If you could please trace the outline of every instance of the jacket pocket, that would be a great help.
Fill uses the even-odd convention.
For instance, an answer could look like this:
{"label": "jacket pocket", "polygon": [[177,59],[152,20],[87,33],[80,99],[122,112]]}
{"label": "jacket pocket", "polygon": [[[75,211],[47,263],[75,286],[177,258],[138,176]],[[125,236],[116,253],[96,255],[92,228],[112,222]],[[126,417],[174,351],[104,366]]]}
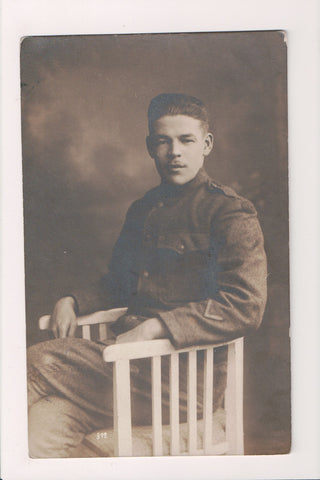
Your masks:
{"label": "jacket pocket", "polygon": [[159,280],[160,288],[160,297],[163,303],[168,304],[178,304],[201,300],[207,298],[212,285],[212,262],[213,258],[210,246],[210,237],[209,233],[169,232],[171,233],[161,233],[158,238],[157,249],[160,276]]}

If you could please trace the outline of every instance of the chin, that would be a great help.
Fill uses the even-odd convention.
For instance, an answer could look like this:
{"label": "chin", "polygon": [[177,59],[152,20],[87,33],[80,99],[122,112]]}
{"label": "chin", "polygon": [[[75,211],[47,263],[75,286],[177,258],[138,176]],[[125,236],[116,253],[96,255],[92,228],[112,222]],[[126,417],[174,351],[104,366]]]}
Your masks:
{"label": "chin", "polygon": [[167,182],[174,185],[183,185],[191,181],[195,176],[176,175],[174,176],[168,176],[166,179]]}
{"label": "chin", "polygon": [[185,179],[180,177],[171,177],[165,176],[164,179],[166,183],[173,185],[183,185],[189,181]]}

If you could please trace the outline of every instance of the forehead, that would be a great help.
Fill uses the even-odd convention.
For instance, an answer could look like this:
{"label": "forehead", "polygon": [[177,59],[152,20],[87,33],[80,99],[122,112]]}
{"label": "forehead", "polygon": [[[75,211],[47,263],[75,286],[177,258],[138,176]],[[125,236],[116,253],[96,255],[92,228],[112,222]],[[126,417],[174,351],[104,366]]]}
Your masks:
{"label": "forehead", "polygon": [[160,135],[175,136],[192,134],[198,136],[203,136],[202,124],[200,120],[186,115],[166,115],[161,117],[153,122],[153,135]]}

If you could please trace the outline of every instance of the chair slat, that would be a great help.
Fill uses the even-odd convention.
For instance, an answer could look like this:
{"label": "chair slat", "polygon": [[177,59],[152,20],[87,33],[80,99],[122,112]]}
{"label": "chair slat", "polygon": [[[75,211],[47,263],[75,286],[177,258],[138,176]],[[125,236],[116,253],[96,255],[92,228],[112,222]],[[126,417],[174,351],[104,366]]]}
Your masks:
{"label": "chair slat", "polygon": [[153,449],[153,455],[157,456],[161,456],[163,454],[162,443],[162,421],[161,398],[161,356],[157,356],[152,358],[152,427]]}
{"label": "chair slat", "polygon": [[170,455],[177,455],[180,453],[179,438],[179,353],[172,353],[170,356]]}
{"label": "chair slat", "polygon": [[82,327],[82,337],[85,339],[90,340],[91,338],[90,325],[85,325],[83,326]]}
{"label": "chair slat", "polygon": [[213,379],[214,371],[213,367],[214,363],[214,355],[213,348],[209,348],[205,350],[204,361],[204,387],[203,398],[203,423],[204,427],[203,438],[203,446],[205,454],[210,454],[212,447],[212,421],[213,399]]}
{"label": "chair slat", "polygon": [[196,454],[197,446],[197,351],[191,351],[188,355],[188,367],[187,390],[187,404],[188,426],[188,448],[189,454]]}
{"label": "chair slat", "polygon": [[[148,358],[160,355],[169,355],[173,353],[181,353],[199,350],[204,350],[213,346],[210,345],[197,346],[176,350],[169,339],[158,339],[154,340],[144,341],[117,344],[111,345],[105,348],[103,355],[104,361],[109,362],[113,362],[119,359],[125,358],[129,359]],[[226,344],[228,343],[215,344],[215,348]]]}
{"label": "chair slat", "polygon": [[100,324],[99,325],[99,340],[103,340],[107,339],[107,325],[103,323],[102,323]]}
{"label": "chair slat", "polygon": [[114,363],[113,374],[114,415],[114,442],[115,456],[132,456],[132,435],[131,412],[130,383],[130,366],[128,360],[121,360]]}
{"label": "chair slat", "polygon": [[228,345],[227,386],[225,396],[226,420],[226,438],[229,446],[228,453],[240,455],[244,453],[243,434],[243,352],[243,337]]}

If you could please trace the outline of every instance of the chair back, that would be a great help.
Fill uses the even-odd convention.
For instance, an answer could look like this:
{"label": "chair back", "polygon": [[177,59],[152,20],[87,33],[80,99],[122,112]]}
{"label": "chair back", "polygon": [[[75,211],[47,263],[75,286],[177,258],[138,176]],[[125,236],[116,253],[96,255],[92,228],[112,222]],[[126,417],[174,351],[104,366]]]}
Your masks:
{"label": "chair back", "polygon": [[[218,345],[197,346],[176,350],[168,339],[163,339],[148,341],[113,345],[106,347],[103,353],[104,361],[113,363],[114,431],[114,456],[132,456],[133,450],[131,413],[130,374],[130,361],[140,358],[151,358],[152,410],[152,454],[160,457],[163,453],[163,439],[164,435],[162,422],[161,405],[161,358],[166,355],[170,356],[169,390],[170,394],[170,455],[177,455],[186,454],[193,455],[244,454],[243,435],[243,337]],[[225,394],[226,428],[225,442],[213,443],[213,415],[212,410],[214,382],[214,362],[215,348],[228,345],[227,387]],[[187,451],[181,451],[179,415],[179,353],[187,353],[188,360],[187,379]],[[112,322],[127,312],[127,308],[117,308],[112,310],[97,312],[93,314],[78,318],[78,326],[82,328],[82,337],[91,340],[91,328],[94,324],[99,326],[99,339],[107,339],[107,323]],[[204,352],[203,413],[203,421],[197,420],[197,354],[199,350]],[[42,330],[50,328],[50,315],[40,317],[39,326]],[[198,429],[201,428],[202,447],[198,448]]]}

